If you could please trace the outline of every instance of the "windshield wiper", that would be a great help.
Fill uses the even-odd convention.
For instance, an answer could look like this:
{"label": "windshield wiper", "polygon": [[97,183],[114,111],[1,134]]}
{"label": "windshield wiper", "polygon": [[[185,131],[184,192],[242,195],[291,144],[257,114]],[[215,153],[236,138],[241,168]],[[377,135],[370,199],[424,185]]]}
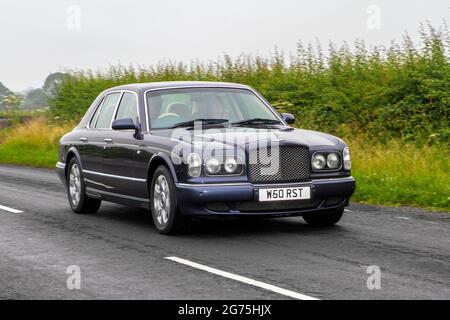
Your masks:
{"label": "windshield wiper", "polygon": [[249,119],[235,122],[231,123],[231,125],[238,125],[236,126],[242,125],[263,124],[270,125],[281,124],[281,121],[273,119],[257,118],[251,118],[253,119]]}
{"label": "windshield wiper", "polygon": [[188,121],[187,121],[175,124],[169,128],[188,127],[194,127],[196,122],[200,122],[202,126],[203,125],[213,125],[225,123],[229,121],[228,119],[196,119]]}

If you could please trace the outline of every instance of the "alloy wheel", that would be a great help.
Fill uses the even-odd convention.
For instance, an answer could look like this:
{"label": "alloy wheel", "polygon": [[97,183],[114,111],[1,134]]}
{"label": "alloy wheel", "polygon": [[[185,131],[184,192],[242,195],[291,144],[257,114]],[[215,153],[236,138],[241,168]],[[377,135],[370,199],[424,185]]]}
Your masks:
{"label": "alloy wheel", "polygon": [[169,186],[167,180],[164,175],[160,175],[156,180],[154,188],[154,193],[153,200],[154,210],[156,214],[156,219],[160,225],[166,225],[169,219],[170,209],[170,193]]}
{"label": "alloy wheel", "polygon": [[76,207],[79,203],[81,198],[81,179],[80,170],[77,164],[76,163],[72,165],[69,176],[69,191],[72,204]]}

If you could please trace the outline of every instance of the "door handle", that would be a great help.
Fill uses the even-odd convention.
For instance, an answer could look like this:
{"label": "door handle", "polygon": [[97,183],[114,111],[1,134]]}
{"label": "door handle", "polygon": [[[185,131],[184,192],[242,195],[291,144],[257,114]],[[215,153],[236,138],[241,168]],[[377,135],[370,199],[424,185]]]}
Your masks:
{"label": "door handle", "polygon": [[86,138],[82,138],[84,137],[78,139],[83,142],[87,142],[89,140]]}
{"label": "door handle", "polygon": [[106,138],[105,137],[104,142],[108,143],[112,143],[114,141],[110,138]]}

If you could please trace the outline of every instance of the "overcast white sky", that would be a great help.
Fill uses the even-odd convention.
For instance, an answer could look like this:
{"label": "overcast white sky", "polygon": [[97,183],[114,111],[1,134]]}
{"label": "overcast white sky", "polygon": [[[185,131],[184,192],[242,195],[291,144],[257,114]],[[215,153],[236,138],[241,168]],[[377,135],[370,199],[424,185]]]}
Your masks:
{"label": "overcast white sky", "polygon": [[29,87],[41,87],[47,74],[67,68],[97,68],[119,63],[148,65],[164,59],[178,60],[188,62],[193,59],[214,60],[225,52],[234,56],[243,53],[267,55],[277,46],[286,53],[295,51],[296,44],[300,39],[304,42],[319,40],[325,44],[330,40],[340,43],[360,38],[371,44],[387,44],[392,39],[399,39],[406,29],[414,36],[421,22],[429,21],[436,26],[442,25],[444,19],[449,23],[450,13],[450,0],[318,0],[170,0],[160,1],[126,0],[41,0],[37,1],[11,0],[0,0],[0,81],[13,90],[22,90]]}

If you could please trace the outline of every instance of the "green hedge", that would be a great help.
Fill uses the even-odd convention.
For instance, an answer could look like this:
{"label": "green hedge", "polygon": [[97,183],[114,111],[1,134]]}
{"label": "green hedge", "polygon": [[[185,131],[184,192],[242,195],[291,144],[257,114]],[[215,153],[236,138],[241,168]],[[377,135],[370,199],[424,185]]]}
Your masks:
{"label": "green hedge", "polygon": [[70,72],[57,89],[55,97],[50,101],[51,111],[55,117],[70,121],[80,119],[99,92],[112,86],[129,83],[175,80],[198,80],[238,82],[253,86],[281,110],[296,114],[298,126],[325,131],[343,136],[356,133],[381,141],[399,138],[420,143],[449,142],[450,138],[450,48],[449,33],[446,28],[436,29],[429,25],[420,28],[420,41],[414,43],[407,34],[397,43],[393,43],[388,47],[369,48],[363,41],[357,41],[351,49],[348,45],[337,47],[331,43],[327,53],[323,53],[320,46],[315,47],[299,45],[296,54],[288,59],[277,51],[269,58],[247,55],[232,58],[227,55],[215,62],[186,64],[170,62],[144,68],[117,66],[103,72],[86,71]]}

